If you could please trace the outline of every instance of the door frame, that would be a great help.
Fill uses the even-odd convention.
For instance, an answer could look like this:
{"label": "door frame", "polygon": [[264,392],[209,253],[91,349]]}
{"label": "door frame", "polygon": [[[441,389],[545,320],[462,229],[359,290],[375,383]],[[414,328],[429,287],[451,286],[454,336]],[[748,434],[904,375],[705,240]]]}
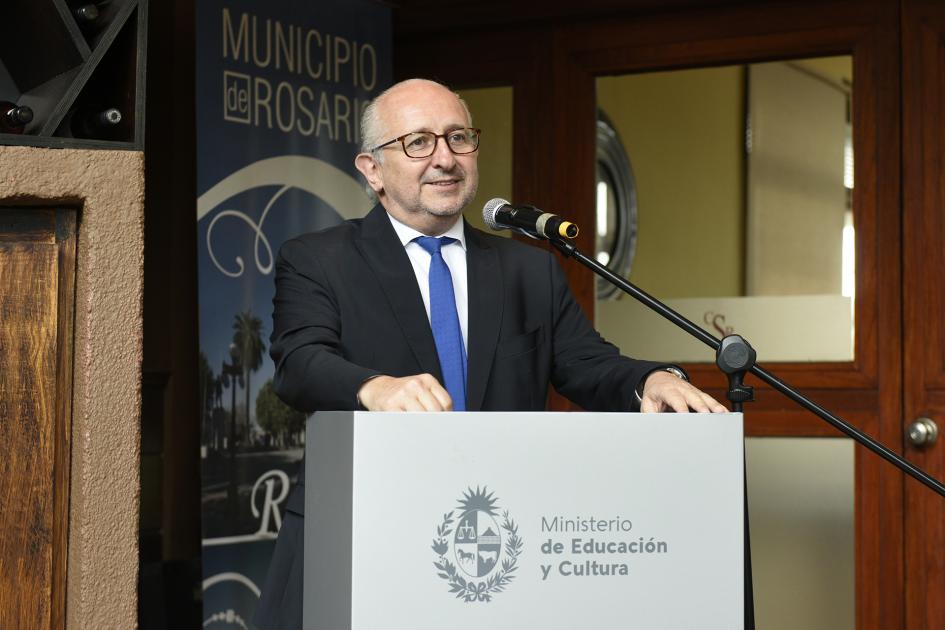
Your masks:
{"label": "door frame", "polygon": [[[927,417],[945,428],[945,329],[942,318],[945,308],[943,290],[945,271],[945,230],[943,176],[945,151],[945,5],[928,0],[902,0],[903,238],[903,305],[904,373],[902,431],[916,418]],[[905,615],[907,628],[921,630],[940,628],[945,615],[945,563],[941,550],[945,544],[945,500],[917,482],[908,479],[905,485],[905,561],[907,569]],[[945,479],[945,446],[940,439],[925,449],[908,444],[905,451],[908,458],[938,479]]]}

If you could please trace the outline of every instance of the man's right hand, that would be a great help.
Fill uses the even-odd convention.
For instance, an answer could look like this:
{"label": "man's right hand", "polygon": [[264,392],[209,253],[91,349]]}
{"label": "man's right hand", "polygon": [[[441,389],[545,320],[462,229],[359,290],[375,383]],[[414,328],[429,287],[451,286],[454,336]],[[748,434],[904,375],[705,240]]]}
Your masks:
{"label": "man's right hand", "polygon": [[357,393],[358,399],[363,407],[370,411],[451,411],[453,407],[450,395],[431,374],[421,374],[398,378],[383,375],[370,379],[363,384]]}

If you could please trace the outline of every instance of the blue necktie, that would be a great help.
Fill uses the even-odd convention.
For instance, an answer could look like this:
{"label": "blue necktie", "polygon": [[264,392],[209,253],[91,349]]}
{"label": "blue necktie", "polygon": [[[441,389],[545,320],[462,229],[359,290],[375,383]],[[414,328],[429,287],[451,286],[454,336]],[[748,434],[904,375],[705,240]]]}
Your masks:
{"label": "blue necktie", "polygon": [[441,254],[441,247],[456,240],[448,237],[439,238],[424,236],[414,240],[431,255],[429,276],[430,312],[432,330],[445,386],[453,402],[453,410],[465,412],[467,359],[457,311],[451,274]]}

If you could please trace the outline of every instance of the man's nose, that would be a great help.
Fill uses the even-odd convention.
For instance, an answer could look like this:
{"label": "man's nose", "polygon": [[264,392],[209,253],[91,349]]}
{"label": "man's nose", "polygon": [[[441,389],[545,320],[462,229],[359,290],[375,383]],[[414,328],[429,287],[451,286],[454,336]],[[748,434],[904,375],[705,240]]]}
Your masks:
{"label": "man's nose", "polygon": [[450,170],[455,166],[456,162],[455,155],[450,149],[445,137],[439,137],[437,141],[434,152],[432,156],[432,165],[443,170]]}

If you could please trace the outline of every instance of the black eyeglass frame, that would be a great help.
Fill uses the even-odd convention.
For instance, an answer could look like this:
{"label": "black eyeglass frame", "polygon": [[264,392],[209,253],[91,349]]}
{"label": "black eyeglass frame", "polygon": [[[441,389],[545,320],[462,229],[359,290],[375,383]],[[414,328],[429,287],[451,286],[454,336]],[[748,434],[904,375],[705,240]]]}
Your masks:
{"label": "black eyeglass frame", "polygon": [[[479,147],[482,130],[478,128],[465,127],[450,130],[441,134],[425,131],[413,131],[398,137],[372,148],[369,152],[373,153],[394,143],[399,142],[404,153],[407,157],[414,159],[423,159],[432,156],[436,151],[437,144],[439,139],[443,138],[448,149],[455,155],[467,155],[476,152]],[[430,153],[423,156],[413,156],[408,153],[405,142],[406,137],[416,134],[429,134],[434,136],[434,141]],[[476,141],[475,146],[472,150],[464,152],[457,152],[450,144],[446,137],[451,134],[462,130],[467,130],[475,132]]]}

